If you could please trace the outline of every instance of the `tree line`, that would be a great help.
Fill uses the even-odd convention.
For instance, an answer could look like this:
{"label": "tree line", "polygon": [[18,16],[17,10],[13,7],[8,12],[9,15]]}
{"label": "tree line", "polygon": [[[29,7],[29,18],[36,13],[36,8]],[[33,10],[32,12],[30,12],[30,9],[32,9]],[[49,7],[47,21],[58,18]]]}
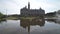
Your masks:
{"label": "tree line", "polygon": [[2,13],[0,11],[0,21],[2,20],[6,20],[3,18],[7,17]]}

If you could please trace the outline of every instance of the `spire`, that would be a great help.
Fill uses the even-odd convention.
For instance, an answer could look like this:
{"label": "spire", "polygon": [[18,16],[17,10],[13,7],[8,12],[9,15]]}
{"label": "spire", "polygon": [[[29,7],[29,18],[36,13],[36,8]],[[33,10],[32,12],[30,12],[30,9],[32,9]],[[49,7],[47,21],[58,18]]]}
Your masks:
{"label": "spire", "polygon": [[30,2],[28,2],[28,10],[30,10]]}

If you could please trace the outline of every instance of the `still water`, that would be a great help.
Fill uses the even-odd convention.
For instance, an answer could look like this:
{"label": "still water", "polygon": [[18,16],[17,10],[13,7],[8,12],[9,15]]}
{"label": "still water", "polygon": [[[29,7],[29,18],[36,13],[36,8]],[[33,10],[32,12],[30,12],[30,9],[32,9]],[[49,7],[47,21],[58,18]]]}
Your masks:
{"label": "still water", "polygon": [[56,22],[56,20],[46,20],[40,21],[42,20],[38,21],[40,20],[8,20],[6,21],[1,21],[0,24],[0,34],[60,34],[60,22]]}

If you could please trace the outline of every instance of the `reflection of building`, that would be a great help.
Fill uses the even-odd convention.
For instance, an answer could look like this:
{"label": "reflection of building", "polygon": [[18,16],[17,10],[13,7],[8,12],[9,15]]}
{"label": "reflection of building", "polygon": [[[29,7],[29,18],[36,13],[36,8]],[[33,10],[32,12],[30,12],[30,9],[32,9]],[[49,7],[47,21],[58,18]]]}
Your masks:
{"label": "reflection of building", "polygon": [[27,19],[22,20],[20,22],[20,26],[22,26],[24,28],[28,27],[28,32],[30,32],[30,28],[31,24],[32,26],[37,25],[42,26],[40,27],[44,26],[45,22],[45,20],[40,21],[39,19],[33,19],[32,21]]}
{"label": "reflection of building", "polygon": [[44,10],[40,8],[41,9],[30,9],[30,3],[28,3],[28,10],[25,5],[25,7],[21,9],[21,16],[44,16],[45,15],[45,11]]}

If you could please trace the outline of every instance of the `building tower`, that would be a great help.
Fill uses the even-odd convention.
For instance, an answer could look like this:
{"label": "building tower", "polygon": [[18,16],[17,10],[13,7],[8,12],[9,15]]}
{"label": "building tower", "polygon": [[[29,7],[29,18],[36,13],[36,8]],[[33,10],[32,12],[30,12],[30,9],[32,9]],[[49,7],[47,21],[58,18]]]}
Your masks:
{"label": "building tower", "polygon": [[28,2],[28,10],[30,10],[30,2]]}

